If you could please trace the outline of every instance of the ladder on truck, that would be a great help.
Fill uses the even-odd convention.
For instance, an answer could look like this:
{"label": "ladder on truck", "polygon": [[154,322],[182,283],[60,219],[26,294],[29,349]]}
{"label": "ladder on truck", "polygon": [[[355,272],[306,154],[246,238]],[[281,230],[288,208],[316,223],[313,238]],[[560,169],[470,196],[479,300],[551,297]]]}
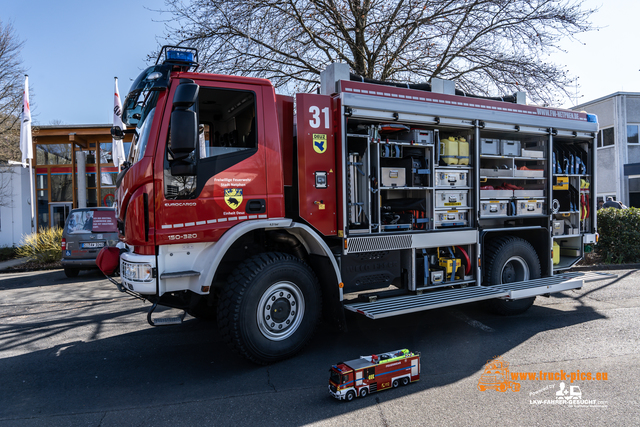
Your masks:
{"label": "ladder on truck", "polygon": [[476,285],[451,289],[440,289],[416,295],[405,295],[363,302],[350,303],[343,305],[347,310],[364,315],[372,319],[377,319],[467,303],[496,298],[500,298],[516,300],[539,295],[546,295],[567,290],[583,288],[584,283],[617,278],[617,275],[597,272],[567,272],[548,277],[519,282],[486,286]]}

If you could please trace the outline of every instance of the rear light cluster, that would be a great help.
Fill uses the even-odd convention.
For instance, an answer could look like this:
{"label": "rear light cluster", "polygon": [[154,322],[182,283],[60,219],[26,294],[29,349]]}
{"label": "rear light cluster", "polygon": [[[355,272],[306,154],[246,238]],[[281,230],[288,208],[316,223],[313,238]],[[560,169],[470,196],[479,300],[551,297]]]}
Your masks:
{"label": "rear light cluster", "polygon": [[62,251],[65,251],[66,249],[66,239],[64,238],[62,238],[61,243],[61,247]]}

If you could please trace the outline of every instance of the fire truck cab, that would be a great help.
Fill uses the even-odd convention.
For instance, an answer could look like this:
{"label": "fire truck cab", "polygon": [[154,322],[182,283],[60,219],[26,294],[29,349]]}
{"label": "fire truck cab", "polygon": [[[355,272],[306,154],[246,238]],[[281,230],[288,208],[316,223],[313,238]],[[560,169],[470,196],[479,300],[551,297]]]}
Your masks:
{"label": "fire truck cab", "polygon": [[[192,49],[165,48],[156,64],[140,74],[124,101],[123,121],[135,136],[130,155],[117,180],[117,216],[122,245],[118,257],[121,290],[153,302],[147,318],[152,325],[178,323],[184,318],[158,319],[153,316],[157,304],[177,308],[199,318],[215,318],[225,340],[243,356],[257,363],[268,363],[292,356],[306,344],[321,316],[343,328],[346,310],[376,319],[485,299],[492,310],[504,314],[519,314],[532,305],[535,296],[581,287],[585,277],[579,273],[566,273],[596,241],[595,190],[597,118],[584,113],[525,105],[523,93],[506,100],[473,97],[455,90],[454,83],[435,79],[430,85],[385,85],[351,76],[346,64],[333,64],[323,73],[320,94],[277,95],[269,80],[194,72],[198,54]],[[126,131],[113,128],[115,138]]]}

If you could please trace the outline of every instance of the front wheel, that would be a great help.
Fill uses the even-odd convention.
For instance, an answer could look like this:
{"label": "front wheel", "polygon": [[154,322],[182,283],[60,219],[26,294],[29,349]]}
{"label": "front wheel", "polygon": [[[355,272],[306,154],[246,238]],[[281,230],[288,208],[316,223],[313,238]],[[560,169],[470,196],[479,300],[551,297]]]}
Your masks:
{"label": "front wheel", "polygon": [[[512,237],[501,237],[490,242],[486,249],[487,254],[486,258],[485,285],[495,285],[522,282],[534,279],[540,278],[541,270],[540,263],[536,251],[530,243],[520,238]],[[535,300],[535,296],[517,300],[508,300],[498,299],[486,301],[485,306],[491,311],[500,315],[515,315],[523,313],[531,307]]]}
{"label": "front wheel", "polygon": [[241,263],[230,276],[225,289],[220,296],[218,308],[218,324],[225,340],[233,348],[246,358],[256,363],[263,364],[272,363],[292,356],[303,348],[309,340],[318,322],[321,311],[321,297],[317,278],[305,262],[289,254],[272,252],[254,256]]}

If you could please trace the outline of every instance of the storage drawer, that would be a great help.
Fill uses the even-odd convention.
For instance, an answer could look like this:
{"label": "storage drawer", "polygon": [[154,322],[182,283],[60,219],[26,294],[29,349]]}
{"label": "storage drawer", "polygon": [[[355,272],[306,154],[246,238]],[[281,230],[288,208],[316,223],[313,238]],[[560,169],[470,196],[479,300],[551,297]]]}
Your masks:
{"label": "storage drawer", "polygon": [[540,189],[526,189],[522,190],[514,190],[513,192],[515,197],[523,199],[529,199],[541,197],[544,197],[544,190]]}
{"label": "storage drawer", "polygon": [[500,139],[496,139],[480,138],[480,151],[481,155],[500,155]]}
{"label": "storage drawer", "polygon": [[545,205],[544,200],[516,200],[516,216],[539,215],[545,213]]}
{"label": "storage drawer", "polygon": [[540,178],[544,178],[544,170],[517,170],[517,169],[513,171],[515,177]]}
{"label": "storage drawer", "polygon": [[468,180],[469,176],[469,172],[466,170],[462,171],[442,169],[437,169],[435,175],[435,187],[468,187],[469,182]]}
{"label": "storage drawer", "polygon": [[491,177],[513,177],[513,169],[501,169],[497,168],[489,169],[482,169],[481,167],[480,171],[480,175],[482,176]]}
{"label": "storage drawer", "polygon": [[508,216],[508,207],[510,202],[507,200],[491,200],[489,201],[480,201],[480,217],[483,218],[495,216]]}
{"label": "storage drawer", "polygon": [[544,158],[544,152],[542,147],[538,147],[540,148],[534,148],[522,149],[521,152],[521,156],[523,157],[538,158]]}
{"label": "storage drawer", "polygon": [[464,207],[468,207],[468,190],[458,191],[448,191],[438,190],[435,195],[436,199],[436,208],[445,208]]}
{"label": "storage drawer", "polygon": [[440,211],[435,213],[435,228],[447,227],[451,227],[468,226],[469,222],[469,208],[464,210],[456,210]]}
{"label": "storage drawer", "polygon": [[521,145],[520,141],[510,140],[500,140],[500,151],[501,155],[506,156],[512,156],[516,157],[521,155]]}
{"label": "storage drawer", "polygon": [[406,172],[404,168],[392,167],[381,167],[381,183],[383,187],[406,187]]}
{"label": "storage drawer", "polygon": [[514,196],[514,190],[484,190],[480,189],[480,195],[481,199],[493,199],[493,200],[497,199],[510,198]]}

